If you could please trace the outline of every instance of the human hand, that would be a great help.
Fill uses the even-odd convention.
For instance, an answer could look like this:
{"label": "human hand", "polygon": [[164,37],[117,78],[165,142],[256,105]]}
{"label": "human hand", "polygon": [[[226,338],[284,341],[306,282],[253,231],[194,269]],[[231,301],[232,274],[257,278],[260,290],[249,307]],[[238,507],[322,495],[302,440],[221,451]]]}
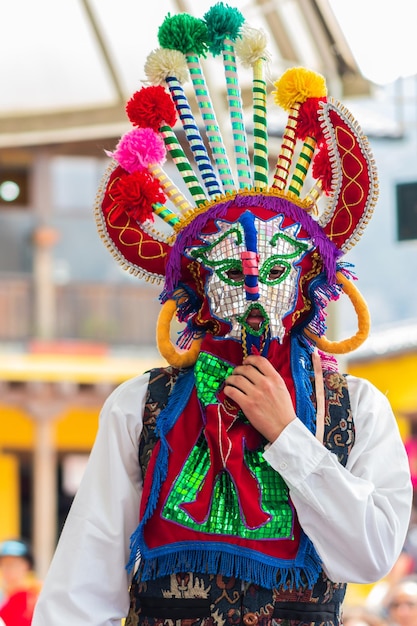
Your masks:
{"label": "human hand", "polygon": [[273,442],[287,425],[296,418],[295,412],[290,394],[283,379],[266,358],[256,355],[250,355],[245,360],[243,364],[236,367],[233,372],[225,381],[224,392],[228,398],[238,404],[253,427],[265,437],[268,441]]}

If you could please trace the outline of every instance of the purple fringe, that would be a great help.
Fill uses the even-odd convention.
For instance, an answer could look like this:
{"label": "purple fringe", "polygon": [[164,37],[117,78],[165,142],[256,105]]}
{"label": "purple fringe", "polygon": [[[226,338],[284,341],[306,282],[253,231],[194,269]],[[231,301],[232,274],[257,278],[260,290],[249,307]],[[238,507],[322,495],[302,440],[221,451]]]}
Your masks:
{"label": "purple fringe", "polygon": [[[312,297],[314,304],[314,315],[309,323],[309,327],[313,332],[319,336],[324,335],[327,329],[326,323],[327,311],[327,305],[330,301],[334,301],[338,300],[343,291],[341,284],[337,282],[336,277],[333,284],[325,283],[322,284],[314,290]],[[341,272],[348,280],[356,280],[356,277],[352,270],[353,266],[352,264],[344,263],[336,263],[336,272]]]}
{"label": "purple fringe", "polygon": [[173,290],[180,280],[182,255],[185,249],[191,246],[192,242],[199,238],[204,227],[209,220],[224,218],[230,207],[261,207],[277,214],[282,214],[300,225],[309,234],[323,261],[328,283],[333,284],[335,280],[337,259],[344,253],[329,240],[320,226],[306,211],[285,199],[273,196],[274,195],[238,195],[233,199],[217,204],[195,218],[184,230],[179,233],[170,255],[166,268],[166,276],[164,289],[160,299],[164,301],[170,297]]}

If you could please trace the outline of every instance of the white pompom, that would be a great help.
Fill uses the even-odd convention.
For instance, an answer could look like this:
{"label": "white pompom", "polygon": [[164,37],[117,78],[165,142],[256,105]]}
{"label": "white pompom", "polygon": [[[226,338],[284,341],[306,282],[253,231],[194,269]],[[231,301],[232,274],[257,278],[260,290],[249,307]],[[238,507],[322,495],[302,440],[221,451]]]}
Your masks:
{"label": "white pompom", "polygon": [[257,29],[244,25],[241,31],[241,38],[237,38],[235,45],[235,50],[241,61],[245,67],[250,67],[257,61],[262,58],[266,61],[270,61],[270,54],[266,49],[268,41],[266,34],[263,30]]}
{"label": "white pompom", "polygon": [[163,85],[167,77],[174,77],[182,84],[188,81],[189,77],[188,69],[185,55],[180,51],[162,48],[152,51],[148,56],[144,68],[148,81],[153,85]]}

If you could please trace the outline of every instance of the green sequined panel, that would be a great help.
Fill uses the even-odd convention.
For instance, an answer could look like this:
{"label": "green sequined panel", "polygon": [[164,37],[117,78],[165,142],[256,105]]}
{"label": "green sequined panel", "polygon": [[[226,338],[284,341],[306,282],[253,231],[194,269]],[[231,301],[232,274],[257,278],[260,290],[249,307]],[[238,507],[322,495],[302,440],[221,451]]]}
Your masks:
{"label": "green sequined panel", "polygon": [[201,352],[198,357],[195,367],[194,373],[195,377],[195,383],[199,400],[205,407],[209,404],[214,404],[218,402],[216,395],[221,385],[224,381],[234,370],[234,366],[209,353]]}
{"label": "green sequined panel", "polygon": [[293,512],[289,502],[287,486],[279,474],[272,469],[262,456],[263,449],[255,451],[245,451],[244,458],[249,468],[262,486],[263,491],[262,500],[262,509],[271,515],[271,520],[259,528],[251,529],[247,527],[241,517],[236,489],[227,471],[223,471],[217,478],[214,489],[210,513],[207,520],[201,524],[195,522],[178,504],[193,501],[208,469],[209,459],[206,441],[203,434],[187,460],[170,493],[163,511],[163,517],[197,531],[222,535],[239,536],[251,539],[277,539],[292,538]]}
{"label": "green sequined panel", "polygon": [[[203,432],[201,437],[193,448],[171,490],[162,513],[165,518],[197,531],[218,535],[238,536],[251,539],[292,538],[293,511],[289,503],[288,489],[281,476],[270,467],[263,457],[263,445],[254,451],[246,449],[243,454],[244,461],[259,485],[262,485],[262,509],[270,515],[270,520],[255,529],[249,528],[242,517],[238,494],[234,483],[228,471],[224,470],[219,473],[214,483],[209,515],[203,523],[197,523],[179,504],[194,502],[208,472],[210,464],[210,452]],[[197,360],[194,371],[197,394],[202,405],[218,404],[216,395],[224,381],[233,372],[234,366],[209,353],[201,352]],[[248,423],[242,412],[239,418]],[[242,488],[240,492],[242,498]]]}

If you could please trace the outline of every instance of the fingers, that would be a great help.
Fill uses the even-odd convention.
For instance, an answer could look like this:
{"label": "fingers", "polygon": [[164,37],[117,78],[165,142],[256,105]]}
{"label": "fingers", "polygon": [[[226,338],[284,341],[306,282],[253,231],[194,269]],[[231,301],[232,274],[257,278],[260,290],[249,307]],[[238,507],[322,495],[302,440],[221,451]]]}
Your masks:
{"label": "fingers", "polygon": [[254,380],[250,379],[245,376],[237,374],[232,374],[226,379],[225,384],[224,391],[226,395],[233,399],[237,399],[235,392],[238,391],[246,395],[248,395],[255,384]]}
{"label": "fingers", "polygon": [[276,375],[277,373],[269,361],[264,357],[255,355],[251,355],[245,359],[243,363],[234,369],[232,376],[243,376],[255,384],[255,382],[260,380],[260,376]]}
{"label": "fingers", "polygon": [[[270,363],[263,357],[255,355],[251,355],[245,360],[243,364],[236,367],[233,372],[225,381],[225,387],[232,387],[247,395],[253,392],[253,387],[261,388],[262,383],[266,382],[265,378],[269,376],[279,376],[279,375]],[[230,395],[230,390],[225,390],[226,395]]]}
{"label": "fingers", "polygon": [[271,368],[274,369],[270,363],[265,357],[258,355],[250,355],[246,357],[241,366],[251,366],[257,369],[265,375],[270,367]]}
{"label": "fingers", "polygon": [[225,381],[225,386],[231,386],[238,389],[244,393],[248,393],[253,385],[259,384],[260,378],[264,376],[261,371],[254,365],[245,363],[235,368],[233,372]]}
{"label": "fingers", "polygon": [[290,421],[296,417],[290,394],[283,379],[267,359],[258,355],[250,355],[243,364],[236,367],[225,382],[224,392],[227,397],[238,405],[254,428],[270,441],[274,441]]}

